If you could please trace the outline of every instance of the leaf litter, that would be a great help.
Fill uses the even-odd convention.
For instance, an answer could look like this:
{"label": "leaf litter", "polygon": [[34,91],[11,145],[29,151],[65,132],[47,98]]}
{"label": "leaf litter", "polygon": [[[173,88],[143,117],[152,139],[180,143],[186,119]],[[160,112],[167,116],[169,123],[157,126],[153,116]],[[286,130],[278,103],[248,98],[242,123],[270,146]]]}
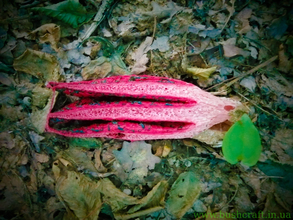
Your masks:
{"label": "leaf litter", "polygon": [[[271,213],[292,218],[293,177],[292,168],[292,110],[293,106],[292,81],[293,38],[291,33],[293,4],[289,1],[276,2],[269,0],[248,1],[244,4],[239,1],[150,1],[87,1],[67,0],[59,2],[18,1],[12,2],[6,0],[0,2],[0,116],[1,120],[0,147],[1,160],[0,199],[2,219],[162,219],[201,219],[203,214],[210,214],[205,219],[212,219],[211,215],[231,219],[235,213],[245,213],[256,219],[261,219],[260,212],[266,217]],[[129,75],[130,73],[163,76],[182,80],[197,85],[210,92],[241,101],[243,105],[233,116],[233,122],[238,121],[244,113],[248,114],[261,135],[262,153],[256,165],[249,167],[239,163],[232,165],[227,162],[222,152],[222,140],[232,124],[224,123],[214,126],[191,139],[129,142],[105,138],[68,138],[45,132],[46,118],[52,104],[62,105],[73,97],[59,97],[53,101],[53,95],[46,85],[48,81],[71,82],[103,78],[114,75]]]}

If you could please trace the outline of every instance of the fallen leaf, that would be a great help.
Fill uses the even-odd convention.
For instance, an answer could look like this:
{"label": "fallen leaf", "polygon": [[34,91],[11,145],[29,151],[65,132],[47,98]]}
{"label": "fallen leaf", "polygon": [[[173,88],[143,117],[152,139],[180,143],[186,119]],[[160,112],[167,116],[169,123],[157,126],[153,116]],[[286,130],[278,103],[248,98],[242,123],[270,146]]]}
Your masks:
{"label": "fallen leaf", "polygon": [[32,125],[33,125],[37,132],[42,133],[45,131],[47,116],[51,109],[51,105],[54,104],[55,100],[54,100],[52,95],[49,99],[49,100],[45,107],[41,110],[39,110],[35,108],[34,107],[32,113],[30,116]]}
{"label": "fallen leaf", "polygon": [[208,68],[203,68],[193,67],[187,68],[187,72],[191,74],[193,76],[198,76],[200,78],[206,79],[205,80],[209,78],[211,74],[215,72],[217,68],[216,66]]}
{"label": "fallen leaf", "polygon": [[120,213],[115,213],[116,220],[117,219],[128,219],[138,217],[144,215],[150,214],[150,213],[159,211],[160,210],[164,209],[164,199],[168,188],[168,184],[167,181],[161,181],[153,187],[151,191],[144,197],[138,201],[136,205],[129,209],[127,213],[122,212]]}
{"label": "fallen leaf", "polygon": [[[283,187],[290,190],[291,189],[293,188],[293,166],[291,165],[278,163],[270,160],[268,160],[264,162],[259,162],[257,165],[260,170],[265,173],[268,177],[272,176],[272,178],[271,179],[282,187]],[[273,178],[275,177],[280,177],[278,178]]]}
{"label": "fallen leaf", "polygon": [[35,153],[35,158],[38,162],[43,163],[45,163],[49,161],[49,156],[47,154],[43,154]]}
{"label": "fallen leaf", "polygon": [[41,87],[42,86],[38,85],[32,90],[32,105],[40,108],[44,108],[48,102],[51,95],[52,95],[52,91],[50,89]]}
{"label": "fallen leaf", "polygon": [[153,38],[151,37],[146,37],[145,41],[142,43],[141,44],[131,56],[134,61],[134,65],[132,66],[131,73],[134,74],[138,74],[144,72],[148,68],[144,65],[146,65],[149,59],[147,58],[147,54],[146,54],[150,49],[150,45],[152,44]]}
{"label": "fallen leaf", "polygon": [[193,139],[195,139],[199,141],[203,142],[210,145],[216,145],[218,142],[224,138],[225,133],[222,131],[208,129],[204,131],[194,136],[193,135]]}
{"label": "fallen leaf", "polygon": [[125,172],[129,173],[129,175],[127,181],[131,183],[137,183],[137,181],[144,181],[144,177],[147,176],[148,171],[150,168],[150,170],[154,169],[155,165],[155,164],[160,162],[160,158],[152,154],[151,144],[147,144],[143,141],[138,141],[129,143],[129,142],[124,141],[122,149],[120,151],[114,150],[113,153],[123,168],[124,168]]}
{"label": "fallen leaf", "polygon": [[240,85],[246,88],[249,92],[254,93],[256,86],[255,78],[253,76],[249,76],[244,78],[240,81]]}
{"label": "fallen leaf", "polygon": [[13,66],[15,70],[24,72],[32,75],[38,78],[42,79],[46,81],[58,81],[61,77],[59,74],[59,65],[57,59],[52,55],[38,51],[27,49],[21,56],[15,59],[14,60]]}
{"label": "fallen leaf", "polygon": [[100,184],[99,189],[103,196],[103,202],[104,202],[110,205],[112,210],[114,213],[115,214],[116,212],[123,211],[126,207],[130,205],[134,205],[138,203],[138,199],[134,197],[128,195],[117,188],[116,187],[110,180],[105,178],[105,179],[100,180],[99,183]]}
{"label": "fallen leaf", "polygon": [[268,34],[272,37],[278,40],[280,40],[283,35],[286,31],[288,27],[287,22],[287,20],[285,16],[283,16],[279,18],[273,20],[267,30]]}
{"label": "fallen leaf", "polygon": [[78,170],[82,170],[83,172],[91,175],[92,176],[96,177],[99,175],[98,174],[93,162],[81,148],[79,148],[71,146],[69,149],[62,151],[58,153],[58,158],[61,158],[66,160],[75,166]]}
{"label": "fallen leaf", "polygon": [[90,63],[86,66],[83,69],[81,74],[83,78],[83,80],[90,80],[94,79],[103,78],[107,76],[112,70],[112,66],[111,64],[106,57],[100,57],[100,58],[90,61]]}
{"label": "fallen leaf", "polygon": [[251,18],[252,13],[252,9],[247,7],[242,10],[236,15],[235,19],[238,23],[235,29],[236,30],[237,30],[239,34],[245,34],[250,31],[252,27],[250,26],[249,21],[250,16]]}
{"label": "fallen leaf", "polygon": [[31,140],[34,145],[37,152],[40,152],[40,142],[45,139],[44,137],[39,135],[33,131],[30,131],[29,134]]}
{"label": "fallen leaf", "polygon": [[53,170],[55,178],[57,182],[56,187],[56,191],[58,196],[60,200],[66,202],[67,212],[72,212],[69,210],[72,210],[78,219],[85,219],[94,220],[98,218],[100,210],[102,206],[102,202],[101,195],[99,188],[101,183],[93,181],[89,178],[77,172],[68,170],[58,161],[53,162]]}
{"label": "fallen leaf", "polygon": [[15,146],[15,142],[13,138],[13,135],[7,132],[1,132],[0,135],[0,147],[4,147],[8,149],[13,149]]}
{"label": "fallen leaf", "polygon": [[164,157],[165,157],[169,154],[172,149],[172,144],[170,140],[164,140],[160,141],[156,141],[153,145],[153,151],[155,152],[155,156]]}
{"label": "fallen leaf", "polygon": [[151,44],[149,50],[154,50],[158,49],[161,52],[165,52],[169,50],[170,48],[168,40],[169,40],[168,36],[161,36],[163,37],[159,37],[153,41],[152,46]]}
{"label": "fallen leaf", "polygon": [[280,129],[275,132],[275,136],[271,141],[271,150],[276,153],[279,160],[280,161],[283,163],[285,163],[293,165],[293,148],[292,150],[293,142],[293,130],[289,129]]}
{"label": "fallen leaf", "polygon": [[57,19],[62,21],[70,25],[74,28],[77,28],[84,23],[88,22],[94,15],[94,13],[90,13],[86,11],[85,7],[84,6],[80,4],[78,0],[67,0],[59,3],[44,7],[36,7],[32,8],[32,10],[43,14]]}
{"label": "fallen leaf", "polygon": [[27,39],[34,40],[38,38],[41,44],[42,43],[50,43],[53,49],[56,51],[58,50],[58,45],[57,45],[60,39],[61,34],[60,31],[60,26],[57,25],[53,23],[49,23],[51,24],[45,24],[43,25],[31,32],[27,38]]}
{"label": "fallen leaf", "polygon": [[194,172],[188,171],[190,172],[185,172],[180,174],[176,181],[173,184],[170,191],[169,192],[169,196],[166,202],[166,205],[168,212],[172,214],[175,218],[180,219],[192,206],[195,201],[199,196],[201,191],[201,183],[199,179]]}
{"label": "fallen leaf", "polygon": [[241,55],[245,57],[247,57],[251,54],[249,52],[242,49],[234,45],[225,44],[224,46],[223,44],[224,56],[229,58],[232,57],[239,55]]}

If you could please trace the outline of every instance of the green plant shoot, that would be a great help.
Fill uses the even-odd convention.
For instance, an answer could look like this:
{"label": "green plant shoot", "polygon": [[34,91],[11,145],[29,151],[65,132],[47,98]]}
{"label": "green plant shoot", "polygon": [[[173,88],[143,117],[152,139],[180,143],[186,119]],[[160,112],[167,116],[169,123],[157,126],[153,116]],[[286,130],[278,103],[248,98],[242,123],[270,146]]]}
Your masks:
{"label": "green plant shoot", "polygon": [[244,114],[239,121],[232,125],[225,135],[223,142],[222,148],[224,156],[227,161],[232,164],[236,164],[237,162],[241,161],[243,165],[251,166],[255,165],[259,159],[261,152],[261,142],[258,130],[256,128],[247,114]]}

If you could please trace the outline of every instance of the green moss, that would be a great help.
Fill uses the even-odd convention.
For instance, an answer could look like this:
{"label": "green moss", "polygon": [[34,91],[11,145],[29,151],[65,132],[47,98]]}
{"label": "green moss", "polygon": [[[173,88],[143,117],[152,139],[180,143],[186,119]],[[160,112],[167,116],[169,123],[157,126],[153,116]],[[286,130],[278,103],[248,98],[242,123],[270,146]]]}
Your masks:
{"label": "green moss", "polygon": [[224,156],[227,161],[232,164],[236,164],[237,162],[241,161],[243,165],[251,166],[255,165],[259,159],[261,151],[261,142],[258,130],[256,128],[247,114],[244,114],[239,121],[236,122],[228,131],[225,135],[223,142],[223,146],[222,147]]}

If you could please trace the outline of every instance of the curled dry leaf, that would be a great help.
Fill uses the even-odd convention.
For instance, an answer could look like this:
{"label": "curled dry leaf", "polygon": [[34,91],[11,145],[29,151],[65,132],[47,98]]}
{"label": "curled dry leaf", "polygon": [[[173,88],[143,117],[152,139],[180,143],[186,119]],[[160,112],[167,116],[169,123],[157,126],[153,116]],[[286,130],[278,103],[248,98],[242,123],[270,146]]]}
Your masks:
{"label": "curled dry leaf", "polygon": [[206,68],[201,68],[195,67],[187,68],[187,72],[191,74],[193,75],[191,76],[198,76],[200,78],[207,79],[209,78],[211,74],[215,72],[217,68],[215,65],[214,67]]}
{"label": "curled dry leaf", "polygon": [[27,38],[32,40],[39,39],[40,43],[47,43],[47,42],[51,44],[52,48],[56,51],[58,50],[58,45],[57,45],[60,39],[60,34],[61,36],[60,30],[60,26],[57,25],[53,23],[48,23],[50,24],[45,24],[43,25],[31,32]]}

